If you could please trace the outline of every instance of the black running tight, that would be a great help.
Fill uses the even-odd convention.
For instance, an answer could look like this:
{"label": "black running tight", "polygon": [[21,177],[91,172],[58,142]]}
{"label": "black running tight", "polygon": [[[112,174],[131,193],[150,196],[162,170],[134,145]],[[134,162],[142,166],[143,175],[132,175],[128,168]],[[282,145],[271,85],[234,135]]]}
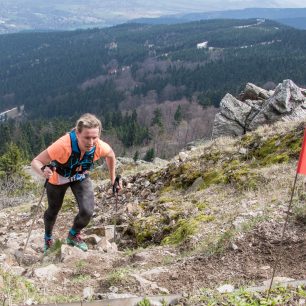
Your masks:
{"label": "black running tight", "polygon": [[56,221],[57,216],[62,206],[63,202],[64,196],[69,186],[70,187],[76,199],[78,205],[79,211],[76,217],[75,217],[72,229],[76,231],[76,232],[80,232],[83,228],[87,226],[92,216],[94,208],[94,194],[91,179],[87,178],[82,181],[77,181],[69,183],[62,185],[55,185],[48,183],[46,187],[47,193],[48,203],[48,207],[44,214],[45,232],[46,236],[51,236],[54,225]]}

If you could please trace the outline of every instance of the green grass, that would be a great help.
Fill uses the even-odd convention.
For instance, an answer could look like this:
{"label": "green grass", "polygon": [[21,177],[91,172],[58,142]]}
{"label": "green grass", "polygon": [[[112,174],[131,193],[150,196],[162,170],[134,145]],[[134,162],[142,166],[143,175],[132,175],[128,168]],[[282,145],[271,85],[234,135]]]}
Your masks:
{"label": "green grass", "polygon": [[72,283],[77,284],[79,283],[82,284],[87,281],[91,279],[91,276],[89,275],[79,274],[81,275],[77,275],[72,278]]}
{"label": "green grass", "polygon": [[250,292],[242,288],[231,293],[220,294],[216,291],[209,289],[204,288],[200,290],[200,294],[196,296],[189,298],[190,305],[201,303],[201,305],[206,305],[211,306],[216,305],[239,306],[262,306],[299,305],[299,301],[302,301],[306,296],[306,286],[300,286],[297,288],[287,287],[283,287],[279,286],[271,290],[270,295],[268,299],[268,291],[260,292]]}
{"label": "green grass", "polygon": [[48,253],[53,253],[57,255],[60,255],[61,248],[64,242],[62,240],[58,239],[57,238],[54,242],[54,243],[48,251]]}
{"label": "green grass", "polygon": [[79,301],[82,297],[75,295],[46,295],[45,292],[40,292],[38,288],[34,284],[23,277],[10,274],[9,272],[3,271],[0,267],[0,275],[3,280],[3,286],[0,291],[0,301],[1,305],[25,305],[26,301],[30,299],[36,303],[42,304],[51,303],[67,303]]}
{"label": "green grass", "polygon": [[107,278],[107,282],[109,286],[113,286],[125,281],[126,281],[131,270],[130,268],[126,267],[124,268],[119,268],[114,270],[110,273],[108,274]]}
{"label": "green grass", "polygon": [[75,265],[76,268],[75,273],[77,275],[81,275],[85,273],[87,264],[89,264],[84,260],[78,260]]}
{"label": "green grass", "polygon": [[76,201],[73,195],[71,194],[66,194],[64,198],[64,199],[61,211],[62,210],[64,212],[72,211],[75,212],[77,211],[77,206]]}
{"label": "green grass", "polygon": [[[136,306],[150,306],[152,305],[150,301],[146,296],[142,301],[138,302]],[[164,299],[160,301],[161,305],[163,306],[167,306],[168,304]]]}
{"label": "green grass", "polygon": [[150,300],[145,297],[143,300],[137,303],[137,306],[151,306]]}
{"label": "green grass", "polygon": [[293,214],[295,218],[298,222],[303,224],[306,225],[306,207],[305,202],[299,202],[298,204],[293,207]]}

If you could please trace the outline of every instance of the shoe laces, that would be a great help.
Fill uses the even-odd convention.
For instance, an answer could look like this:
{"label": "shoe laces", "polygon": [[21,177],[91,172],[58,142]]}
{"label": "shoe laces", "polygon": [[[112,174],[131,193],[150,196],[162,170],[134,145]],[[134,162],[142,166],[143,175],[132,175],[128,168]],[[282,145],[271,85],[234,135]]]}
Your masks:
{"label": "shoe laces", "polygon": [[81,239],[80,233],[77,233],[75,236],[75,240],[78,242],[83,242],[82,237]]}
{"label": "shoe laces", "polygon": [[53,242],[53,240],[51,239],[46,239],[45,242],[46,246],[49,248],[52,246]]}

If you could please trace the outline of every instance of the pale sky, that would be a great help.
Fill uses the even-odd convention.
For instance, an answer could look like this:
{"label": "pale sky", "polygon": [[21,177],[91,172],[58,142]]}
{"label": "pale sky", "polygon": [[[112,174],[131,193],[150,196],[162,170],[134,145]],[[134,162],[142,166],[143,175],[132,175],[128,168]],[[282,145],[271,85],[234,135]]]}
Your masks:
{"label": "pale sky", "polygon": [[[224,10],[239,9],[255,7],[266,8],[306,8],[306,1],[296,0],[237,0],[178,0],[173,3],[173,7],[175,2],[178,6],[182,5],[183,6],[196,8],[200,11]],[[155,2],[159,3],[164,2],[165,6],[168,7],[167,1],[157,1]]]}
{"label": "pale sky", "polygon": [[[48,0],[0,0],[0,24],[9,20],[14,20],[11,22],[19,24],[19,31],[23,24],[29,24],[33,19],[36,23],[35,27],[41,27],[44,21],[48,19],[48,26],[52,27],[52,16],[73,17],[78,25],[96,23],[107,25],[112,25],[136,18],[147,17],[158,17],[164,15],[195,13],[199,13],[211,11],[220,11],[250,8],[306,8],[306,0]],[[6,29],[13,29],[6,24]],[[27,29],[31,27],[24,27]]]}
{"label": "pale sky", "polygon": [[117,9],[133,6],[137,11],[137,6],[151,6],[153,10],[157,7],[164,7],[165,9],[174,8],[172,9],[192,8],[203,11],[237,9],[251,7],[267,7],[284,8],[288,7],[297,8],[306,8],[306,0],[175,0],[171,1],[161,0],[88,0],[54,0],[50,1],[42,0],[0,0],[0,7],[2,6],[21,5],[24,9],[27,5],[31,6],[35,5],[39,6],[46,5],[50,7],[59,5],[64,6],[68,5],[74,7],[79,5],[91,7],[93,6],[100,7],[108,6],[111,7],[116,6]]}

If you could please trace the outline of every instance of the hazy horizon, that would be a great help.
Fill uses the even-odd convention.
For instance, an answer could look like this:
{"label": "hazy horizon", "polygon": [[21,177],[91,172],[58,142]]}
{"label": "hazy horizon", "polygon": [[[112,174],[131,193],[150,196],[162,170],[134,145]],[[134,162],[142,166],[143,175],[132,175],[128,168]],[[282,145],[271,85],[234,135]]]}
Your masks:
{"label": "hazy horizon", "polygon": [[87,27],[104,27],[126,22],[133,19],[144,18],[152,18],[170,15],[194,13],[202,13],[216,11],[224,11],[251,8],[306,8],[304,1],[254,0],[247,0],[243,1],[239,0],[178,0],[174,3],[160,0],[151,1],[145,0],[110,0],[106,1],[96,0],[54,0],[50,2],[43,0],[0,0],[0,33],[7,33],[16,32],[24,30],[47,29],[58,29],[63,30]]}

